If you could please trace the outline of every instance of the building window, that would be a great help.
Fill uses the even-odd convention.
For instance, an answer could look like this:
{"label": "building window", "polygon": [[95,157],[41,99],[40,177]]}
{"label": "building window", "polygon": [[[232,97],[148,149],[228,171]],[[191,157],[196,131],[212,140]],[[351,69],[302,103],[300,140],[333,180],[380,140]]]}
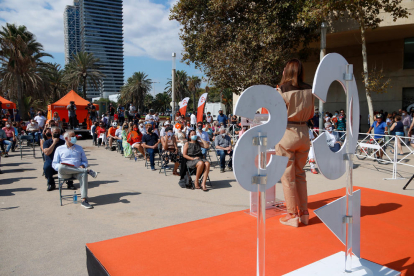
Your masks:
{"label": "building window", "polygon": [[404,41],[404,64],[403,68],[406,69],[414,69],[414,37],[412,38],[406,38]]}

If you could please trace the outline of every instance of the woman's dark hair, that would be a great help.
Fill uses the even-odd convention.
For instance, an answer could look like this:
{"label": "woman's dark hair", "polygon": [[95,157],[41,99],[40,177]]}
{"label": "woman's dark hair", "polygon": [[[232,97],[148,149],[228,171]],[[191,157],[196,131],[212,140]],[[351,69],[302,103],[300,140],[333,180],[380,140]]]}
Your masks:
{"label": "woman's dark hair", "polygon": [[196,133],[196,131],[192,129],[193,130],[190,130],[187,136],[187,140],[190,141],[191,139],[191,134],[192,132]]}
{"label": "woman's dark hair", "polygon": [[133,124],[133,130],[136,126],[137,130],[138,135],[142,134],[141,133],[137,124]]}
{"label": "woman's dark hair", "polygon": [[396,121],[401,121],[402,117],[399,115],[398,114],[395,118]]}
{"label": "woman's dark hair", "polygon": [[292,59],[287,62],[287,63],[284,70],[280,85],[291,82],[292,86],[299,87],[304,81],[304,73],[303,66],[300,60],[298,59]]}
{"label": "woman's dark hair", "polygon": [[166,132],[171,131],[174,129],[170,126],[166,128],[165,131]]}

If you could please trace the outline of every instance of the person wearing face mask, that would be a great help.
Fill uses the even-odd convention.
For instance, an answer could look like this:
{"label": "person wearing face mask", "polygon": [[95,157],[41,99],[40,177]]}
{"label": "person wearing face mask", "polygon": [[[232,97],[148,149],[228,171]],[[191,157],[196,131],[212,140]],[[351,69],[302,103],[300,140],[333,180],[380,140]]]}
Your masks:
{"label": "person wearing face mask", "polygon": [[346,120],[344,116],[343,115],[339,115],[338,119],[336,124],[338,132],[339,131],[346,131]]}
{"label": "person wearing face mask", "polygon": [[187,142],[185,133],[183,132],[183,128],[184,126],[178,123],[175,126],[174,131],[175,129],[175,134],[177,142],[180,146],[180,147],[184,146],[185,142]]}
{"label": "person wearing face mask", "polygon": [[[209,191],[206,187],[206,183],[208,176],[210,168],[210,163],[205,159],[203,159],[203,155],[201,149],[203,148],[208,149],[209,146],[208,143],[197,136],[195,130],[190,130],[188,137],[188,142],[184,145],[183,150],[183,157],[187,160],[186,164],[188,168],[192,169],[196,168],[196,176],[194,184],[196,189],[201,189],[204,191]],[[199,183],[199,179],[203,173],[203,179],[200,188]]]}
{"label": "person wearing face mask", "polygon": [[231,139],[226,133],[226,132],[225,128],[221,128],[219,134],[215,139],[215,148],[219,157],[220,157],[220,168],[221,168],[220,172],[223,173],[225,172],[225,156],[228,155],[230,156],[230,159],[228,163],[228,169],[232,171],[232,155],[233,153],[232,148]]}
{"label": "person wearing face mask", "polygon": [[249,128],[249,126],[247,125],[243,125],[242,128],[242,130],[240,130],[239,135],[239,140],[240,138]]}
{"label": "person wearing face mask", "polygon": [[40,130],[38,125],[33,118],[27,126],[26,129],[27,134],[32,135],[33,135],[35,142],[39,143],[39,139],[40,135],[39,130]]}
{"label": "person wearing face mask", "polygon": [[[409,132],[408,131],[412,122],[411,123],[412,117],[404,110],[403,109],[401,116],[401,121],[404,127],[404,136],[408,137],[409,136]],[[405,141],[406,144],[410,143],[409,142],[409,138],[406,138]]]}
{"label": "person wearing face mask", "polygon": [[112,121],[112,126],[108,130],[107,136],[109,141],[109,147],[111,151],[114,151],[116,149],[111,145],[113,145],[113,141],[118,139],[118,137],[116,135],[116,131],[118,128],[117,123],[115,120],[113,123]]}
{"label": "person wearing face mask", "polygon": [[144,121],[142,120],[140,121],[139,122],[139,127],[138,125],[139,130],[143,135],[146,134],[146,129],[144,125]]}
{"label": "person wearing face mask", "polygon": [[160,137],[161,137],[165,136],[166,132],[166,128],[170,127],[170,122],[168,121],[166,121],[160,131]]}
{"label": "person wearing face mask", "polygon": [[190,121],[192,129],[195,129],[196,128],[197,120],[195,113],[195,111],[193,111],[190,117]]}
{"label": "person wearing face mask", "polygon": [[179,164],[177,154],[178,156],[178,149],[176,137],[174,136],[172,127],[168,126],[165,131],[166,135],[162,137],[161,138],[161,142],[163,151],[163,155],[162,158],[164,162],[163,162],[165,167],[166,166],[170,160],[175,163],[173,171],[173,175],[179,175],[177,171]]}
{"label": "person wearing face mask", "polygon": [[[209,136],[207,132],[203,130],[203,124],[200,122],[198,122],[197,125],[196,135],[202,139],[204,141],[206,141],[210,146],[210,140]],[[205,160],[206,158],[206,154],[208,149],[202,148],[202,153]]]}
{"label": "person wearing face mask", "polygon": [[326,132],[325,133],[327,141],[327,143],[329,147],[332,152],[337,152],[341,149],[341,145],[342,145],[339,139],[338,133],[334,132],[333,131],[332,125],[330,122],[326,122],[325,125]]}
{"label": "person wearing face mask", "polygon": [[122,136],[122,143],[123,153],[125,158],[130,158],[132,155],[132,150],[131,146],[128,142],[127,139],[129,132],[129,128],[127,123],[125,122],[122,127],[121,138]]}
{"label": "person wearing face mask", "polygon": [[102,143],[105,143],[106,139],[106,130],[103,122],[100,122],[98,127],[96,128],[95,132],[97,136],[98,141],[97,143],[99,147]]}
{"label": "person wearing face mask", "polygon": [[223,110],[219,110],[219,114],[217,118],[217,120],[220,124],[224,124],[223,125],[226,129],[228,121],[228,117],[224,114],[223,115]]}
{"label": "person wearing face mask", "polygon": [[[12,142],[7,139],[7,136],[5,131],[0,127],[0,141],[2,152],[5,156],[6,158],[8,155],[8,153],[12,145]],[[4,147],[5,145],[7,146],[5,151]],[[1,126],[1,122],[0,121],[0,126]],[[1,157],[1,153],[0,155]]]}
{"label": "person wearing face mask", "polygon": [[[15,133],[15,129],[13,128],[9,122],[6,122],[6,126],[2,128],[4,129],[3,130],[6,134],[7,140],[10,141],[11,145],[11,148],[13,152],[15,149],[16,143],[17,141]],[[5,157],[7,157],[10,149],[10,145],[8,145],[5,153]]]}
{"label": "person wearing face mask", "polygon": [[[127,140],[129,144],[130,144],[132,149],[137,149],[144,157],[145,153],[144,150],[141,144],[143,135],[142,134],[139,130],[138,126],[135,124],[134,123],[132,130],[133,131],[130,131],[127,137]],[[136,154],[135,152],[135,161],[137,160],[138,156],[137,152]]]}
{"label": "person wearing face mask", "polygon": [[[43,153],[45,157],[44,167],[43,167],[45,175],[47,179],[47,191],[51,191],[55,189],[55,181],[53,177],[57,172],[53,169],[52,164],[56,148],[65,144],[64,140],[60,138],[60,127],[52,127],[50,132],[46,133],[46,137],[51,137],[43,143]],[[71,187],[68,183],[68,188],[72,188]]]}
{"label": "person wearing face mask", "polygon": [[153,133],[152,127],[151,123],[146,125],[146,130],[147,134],[144,135],[142,139],[142,145],[147,152],[149,156],[150,160],[150,166],[152,171],[155,171],[155,163],[154,161],[155,155],[158,151],[158,145],[160,142],[160,140],[157,134]]}
{"label": "person wearing face mask", "polygon": [[[77,140],[74,130],[69,130],[64,134],[65,144],[56,148],[52,164],[52,167],[58,172],[59,178],[63,178],[67,179],[72,177],[76,177],[80,182],[82,206],[87,209],[91,209],[94,207],[89,204],[87,197],[88,189],[88,174],[95,178],[97,177],[98,173],[92,170],[87,170],[88,162],[85,153],[82,147],[76,144]],[[72,183],[70,187],[68,182],[68,188],[72,189],[76,189]]]}

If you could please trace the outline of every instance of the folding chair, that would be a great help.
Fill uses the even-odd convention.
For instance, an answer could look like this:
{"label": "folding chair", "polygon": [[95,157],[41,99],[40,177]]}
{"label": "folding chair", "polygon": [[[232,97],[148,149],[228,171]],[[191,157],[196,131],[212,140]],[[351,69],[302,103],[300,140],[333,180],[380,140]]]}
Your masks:
{"label": "folding chair", "polygon": [[[160,157],[161,159],[161,164],[162,164],[159,171],[160,174],[163,169],[164,169],[164,173],[166,177],[167,176],[166,171],[167,169],[173,171],[173,169],[169,167],[167,161],[166,161],[164,156],[163,155],[164,151],[161,151]],[[170,161],[168,158],[168,162]],[[175,161],[173,164],[175,165]]]}
{"label": "folding chair", "polygon": [[[63,195],[62,197],[62,186],[63,184],[68,182],[69,181],[77,180],[78,179],[74,177],[66,178],[62,178],[58,177],[59,193],[60,201],[60,205],[63,206],[62,202],[62,198],[68,198],[73,197],[73,194],[69,195]],[[76,194],[79,196],[80,196],[80,194]]]}
{"label": "folding chair", "polygon": [[[187,170],[190,176],[195,176],[196,174],[197,169],[196,167],[192,169],[191,170],[188,166],[187,169]],[[201,186],[202,180],[203,180],[204,172],[204,170],[200,176],[198,185]],[[209,175],[207,176],[207,180],[206,184],[209,183],[208,185],[211,187],[213,187],[211,183]],[[195,185],[193,181],[193,188],[195,188]]]}
{"label": "folding chair", "polygon": [[27,142],[27,146],[29,143],[30,140],[31,142],[31,146],[33,150],[33,156],[35,159],[35,151],[34,136],[32,135],[19,135],[17,139],[20,150],[21,160],[22,158],[22,148],[23,140],[26,140]]}
{"label": "folding chair", "polygon": [[[215,146],[212,145],[214,144],[213,142],[211,147],[213,150],[217,159],[217,165],[219,165],[220,167],[220,156],[219,156],[215,147]],[[225,167],[229,167],[228,166],[230,162],[230,159],[225,162]],[[215,169],[216,165],[214,165],[214,167]]]}
{"label": "folding chair", "polygon": [[[145,152],[145,157],[144,155],[145,161],[145,166],[146,168],[150,167],[150,162],[151,161],[147,160],[147,155],[149,159],[149,156],[146,149],[145,148],[144,154]],[[157,163],[158,161],[158,166],[162,166],[162,158],[160,152],[160,150],[158,150],[159,161],[158,159]],[[157,153],[154,154],[154,160],[156,157]],[[154,162],[155,164],[155,159]]]}

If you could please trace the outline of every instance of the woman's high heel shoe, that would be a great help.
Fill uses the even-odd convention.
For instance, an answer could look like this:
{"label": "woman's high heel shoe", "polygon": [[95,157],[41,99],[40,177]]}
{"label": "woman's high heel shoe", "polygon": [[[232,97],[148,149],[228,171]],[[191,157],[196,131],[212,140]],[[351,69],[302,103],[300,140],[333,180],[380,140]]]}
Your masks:
{"label": "woman's high heel shoe", "polygon": [[296,214],[294,218],[292,215],[293,214],[289,214],[282,218],[280,218],[280,222],[285,225],[296,227],[300,226],[299,225],[299,218]]}
{"label": "woman's high heel shoe", "polygon": [[304,224],[304,225],[308,225],[309,221],[309,215],[308,211],[307,214],[302,214],[302,212],[300,212],[300,222]]}

